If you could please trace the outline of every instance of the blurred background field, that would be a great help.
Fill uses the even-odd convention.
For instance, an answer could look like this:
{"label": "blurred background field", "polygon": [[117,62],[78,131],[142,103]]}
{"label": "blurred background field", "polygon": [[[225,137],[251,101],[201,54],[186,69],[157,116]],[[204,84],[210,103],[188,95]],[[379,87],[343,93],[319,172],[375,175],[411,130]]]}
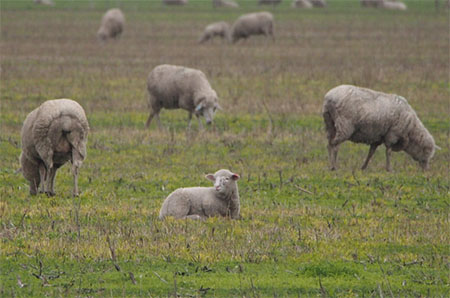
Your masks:
{"label": "blurred background field", "polygon": [[[358,1],[329,0],[327,9],[294,10],[286,0],[276,7],[258,5],[255,1],[238,1],[240,9],[213,8],[211,2],[190,0],[185,7],[166,7],[159,1],[56,1],[53,7],[34,5],[32,1],[0,1],[1,34],[0,47],[0,296],[246,296],[422,296],[445,297],[449,295],[449,82],[449,13],[442,3],[437,11],[433,1],[405,1],[409,10],[401,12],[362,8]],[[436,152],[429,171],[424,173],[406,153],[393,153],[393,173],[384,171],[384,148],[380,148],[365,173],[359,170],[370,147],[344,142],[339,153],[339,170],[330,173],[321,111],[324,93],[343,82],[405,96],[442,149]],[[64,97],[76,100],[84,107],[91,127],[86,158],[80,173],[80,197],[70,198],[72,182],[69,165],[58,171],[55,197],[29,197],[26,180],[19,174],[20,129],[27,114],[45,100]],[[186,131],[187,112],[162,110],[161,119],[166,129],[160,132],[154,122],[148,131],[143,127],[148,115],[146,77],[153,67],[166,63],[202,69],[219,95],[223,110],[217,113],[214,126],[200,132],[194,120],[191,132]],[[210,184],[203,175],[226,167],[240,174],[241,221],[214,218],[204,222],[168,220],[163,222],[156,219],[163,199],[175,188]],[[244,12],[270,10],[275,16],[275,42],[258,36],[232,46],[219,39],[203,45],[196,44],[206,24],[221,20],[231,22]],[[126,17],[126,28],[120,39],[101,44],[95,38],[104,10],[120,6]]]}

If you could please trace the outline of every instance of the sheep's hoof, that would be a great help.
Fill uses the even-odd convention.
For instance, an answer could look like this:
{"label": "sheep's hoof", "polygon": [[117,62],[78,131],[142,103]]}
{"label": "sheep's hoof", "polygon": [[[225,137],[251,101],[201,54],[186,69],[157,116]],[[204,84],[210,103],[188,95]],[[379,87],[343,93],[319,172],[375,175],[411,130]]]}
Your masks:
{"label": "sheep's hoof", "polygon": [[45,193],[48,197],[52,197],[55,196],[56,193],[52,191],[46,191]]}
{"label": "sheep's hoof", "polygon": [[79,193],[77,192],[73,192],[72,195],[74,197],[78,197],[79,195]]}

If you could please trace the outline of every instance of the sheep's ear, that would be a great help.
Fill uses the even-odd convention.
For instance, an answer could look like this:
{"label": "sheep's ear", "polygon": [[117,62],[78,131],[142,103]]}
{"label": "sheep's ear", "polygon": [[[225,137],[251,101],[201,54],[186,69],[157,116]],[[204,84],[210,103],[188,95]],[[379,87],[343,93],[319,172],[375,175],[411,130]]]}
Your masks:
{"label": "sheep's ear", "polygon": [[213,174],[208,174],[204,176],[206,177],[205,178],[211,181],[215,182],[215,178]]}
{"label": "sheep's ear", "polygon": [[237,174],[232,174],[231,179],[235,181],[239,180],[240,178],[241,177]]}
{"label": "sheep's ear", "polygon": [[202,109],[203,105],[203,102],[201,102],[196,106],[195,111],[198,112]]}
{"label": "sheep's ear", "polygon": [[218,104],[216,104],[216,108],[219,110],[223,111],[223,108]]}
{"label": "sheep's ear", "polygon": [[440,150],[442,150],[442,148],[436,145],[435,144],[435,149]]}

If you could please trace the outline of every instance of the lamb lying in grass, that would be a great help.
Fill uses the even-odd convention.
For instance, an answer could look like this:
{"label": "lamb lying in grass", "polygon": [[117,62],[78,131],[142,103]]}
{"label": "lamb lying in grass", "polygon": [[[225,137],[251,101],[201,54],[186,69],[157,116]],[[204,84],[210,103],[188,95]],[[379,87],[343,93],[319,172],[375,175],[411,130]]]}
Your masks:
{"label": "lamb lying in grass", "polygon": [[167,216],[172,216],[178,219],[184,218],[195,219],[203,219],[216,216],[230,217],[238,220],[240,212],[240,202],[237,184],[237,180],[239,179],[239,175],[231,172],[225,169],[221,169],[214,174],[209,174],[204,177],[214,182],[214,187],[201,187],[181,188],[174,191],[165,199],[161,208],[159,218],[163,219]]}

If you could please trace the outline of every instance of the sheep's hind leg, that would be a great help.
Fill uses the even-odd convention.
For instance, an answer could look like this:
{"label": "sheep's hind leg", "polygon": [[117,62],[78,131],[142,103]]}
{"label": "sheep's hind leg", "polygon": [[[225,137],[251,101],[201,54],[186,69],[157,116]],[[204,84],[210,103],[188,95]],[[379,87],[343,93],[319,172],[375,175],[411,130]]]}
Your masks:
{"label": "sheep's hind leg", "polygon": [[362,167],[361,166],[361,170],[365,170],[367,168],[368,164],[375,152],[377,148],[380,144],[376,143],[377,144],[371,144],[370,147],[368,155]]}
{"label": "sheep's hind leg", "polygon": [[46,193],[50,196],[54,196],[55,195],[54,186],[54,182],[56,174],[57,167],[56,169],[55,165],[50,171],[49,178],[48,184],[49,182],[48,193]]}

